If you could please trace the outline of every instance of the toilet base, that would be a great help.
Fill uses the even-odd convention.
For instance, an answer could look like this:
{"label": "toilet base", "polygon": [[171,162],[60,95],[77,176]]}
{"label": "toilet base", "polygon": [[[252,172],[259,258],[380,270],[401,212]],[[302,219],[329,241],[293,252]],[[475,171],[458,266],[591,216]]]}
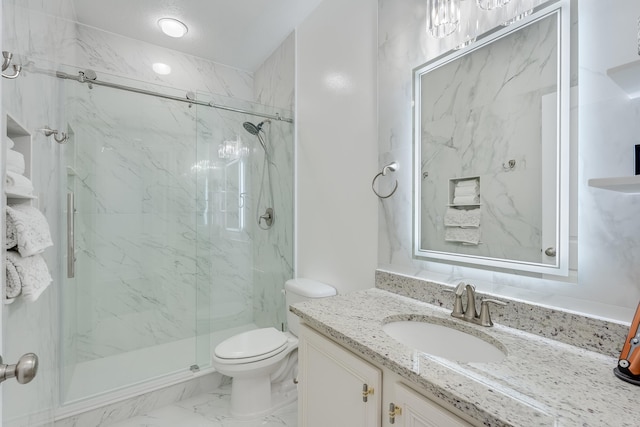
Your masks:
{"label": "toilet base", "polygon": [[230,414],[235,418],[245,420],[257,418],[270,414],[274,411],[293,402],[297,399],[297,389],[292,380],[272,384],[270,378],[268,377],[246,379],[238,378],[233,378],[230,406]]}

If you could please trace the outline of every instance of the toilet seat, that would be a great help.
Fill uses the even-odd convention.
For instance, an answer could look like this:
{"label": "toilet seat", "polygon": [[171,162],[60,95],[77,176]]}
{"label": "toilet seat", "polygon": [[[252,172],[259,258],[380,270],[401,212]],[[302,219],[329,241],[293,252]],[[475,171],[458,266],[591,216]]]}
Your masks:
{"label": "toilet seat", "polygon": [[283,351],[287,348],[288,339],[286,335],[272,327],[248,331],[234,336],[224,341],[217,346],[214,351],[214,356],[219,363],[228,364],[238,364],[249,363],[269,358]]}

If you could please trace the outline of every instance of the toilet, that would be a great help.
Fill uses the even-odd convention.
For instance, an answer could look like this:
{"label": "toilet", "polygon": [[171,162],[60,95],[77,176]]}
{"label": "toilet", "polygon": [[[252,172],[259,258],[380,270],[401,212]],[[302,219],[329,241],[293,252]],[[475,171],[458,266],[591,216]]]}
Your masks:
{"label": "toilet", "polygon": [[272,327],[253,330],[236,335],[220,343],[215,349],[212,358],[212,364],[216,371],[232,378],[230,412],[232,416],[242,419],[249,419],[264,415],[295,400],[297,395],[294,379],[297,373],[297,355],[299,318],[289,311],[289,306],[294,303],[336,295],[336,289],[326,284],[309,279],[300,278],[288,280],[285,284],[285,295],[289,332],[281,332]]}

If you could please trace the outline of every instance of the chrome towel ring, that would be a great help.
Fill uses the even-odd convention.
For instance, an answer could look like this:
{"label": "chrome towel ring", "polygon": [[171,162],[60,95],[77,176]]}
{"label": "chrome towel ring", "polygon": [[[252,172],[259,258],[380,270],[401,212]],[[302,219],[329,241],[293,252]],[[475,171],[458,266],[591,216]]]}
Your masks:
{"label": "chrome towel ring", "polygon": [[389,171],[393,172],[397,171],[399,166],[397,162],[393,162],[383,167],[382,171],[380,172],[373,178],[371,186],[373,191],[379,198],[384,199],[391,197],[394,194],[398,187],[398,182],[396,178],[395,186],[392,191],[387,195],[383,196],[378,193],[375,188],[375,183],[377,179],[381,176],[386,176]]}

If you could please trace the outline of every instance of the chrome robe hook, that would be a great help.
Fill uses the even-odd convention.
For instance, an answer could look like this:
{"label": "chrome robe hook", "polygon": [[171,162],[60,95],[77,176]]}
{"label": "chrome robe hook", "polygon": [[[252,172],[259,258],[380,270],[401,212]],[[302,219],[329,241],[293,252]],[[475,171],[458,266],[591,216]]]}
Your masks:
{"label": "chrome robe hook", "polygon": [[2,70],[2,77],[10,79],[14,79],[19,76],[23,66],[14,64],[13,66],[14,72],[13,74],[5,74],[4,71],[8,69],[10,65],[13,58],[13,53],[6,51],[2,52],[3,57]]}
{"label": "chrome robe hook", "polygon": [[[47,127],[40,129],[39,130],[47,137],[54,135],[53,136],[54,139],[57,143],[62,144],[66,143],[69,137],[68,136],[65,132],[59,132],[61,131],[50,129],[47,125]],[[61,135],[60,139],[57,135]]]}

